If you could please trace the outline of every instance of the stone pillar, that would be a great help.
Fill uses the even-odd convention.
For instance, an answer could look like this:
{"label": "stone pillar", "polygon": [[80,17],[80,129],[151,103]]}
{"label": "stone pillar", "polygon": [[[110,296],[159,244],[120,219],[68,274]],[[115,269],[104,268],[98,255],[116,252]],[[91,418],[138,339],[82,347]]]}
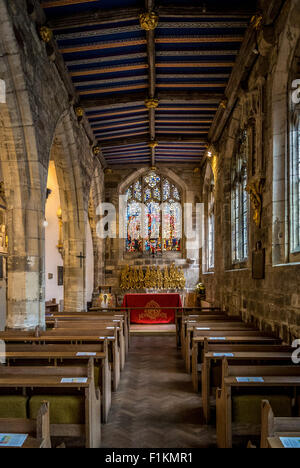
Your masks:
{"label": "stone pillar", "polygon": [[85,258],[78,258],[82,256],[85,257],[85,245],[82,240],[74,239],[66,239],[64,242],[64,312],[79,312],[86,311],[85,296]]}
{"label": "stone pillar", "polygon": [[[8,249],[8,285],[7,308],[7,318],[6,325],[8,329],[34,329],[36,326],[45,327],[45,309],[44,300],[45,296],[44,275],[44,229],[43,225],[44,211],[39,207],[33,205],[31,208],[23,209],[20,202],[14,202],[14,208],[8,210],[8,236],[9,240]],[[32,189],[32,198],[38,197],[39,201],[41,198],[39,190]]]}

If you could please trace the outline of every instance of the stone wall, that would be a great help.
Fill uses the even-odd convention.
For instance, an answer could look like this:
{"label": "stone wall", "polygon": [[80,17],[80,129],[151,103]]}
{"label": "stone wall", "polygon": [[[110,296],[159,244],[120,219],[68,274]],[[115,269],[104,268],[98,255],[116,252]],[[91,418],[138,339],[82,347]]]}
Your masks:
{"label": "stone wall", "polygon": [[[300,336],[300,264],[298,259],[289,254],[288,223],[287,173],[289,150],[289,131],[291,88],[291,80],[299,77],[293,68],[294,56],[299,57],[300,17],[300,1],[287,1],[279,16],[268,31],[264,29],[258,33],[258,54],[247,80],[240,83],[236,96],[237,100],[217,146],[217,167],[215,185],[216,209],[215,214],[216,218],[215,269],[214,273],[203,273],[203,280],[206,284],[208,300],[222,306],[231,314],[241,314],[245,320],[254,323],[262,329],[272,331],[289,343]],[[262,219],[261,226],[257,227],[253,220],[253,206],[249,224],[249,260],[239,268],[231,264],[231,225],[230,170],[238,131],[250,118],[254,118],[257,131],[257,140],[256,157],[259,167],[258,176],[264,180]],[[266,263],[265,280],[252,280],[252,254],[258,241],[262,241],[262,245],[266,250]],[[256,44],[250,44],[249,51],[255,48]]]}
{"label": "stone wall", "polygon": [[6,103],[0,105],[0,146],[1,164],[8,209],[8,298],[7,327],[12,328],[32,328],[38,325],[44,326],[45,273],[44,216],[48,167],[50,156],[56,164],[63,214],[65,284],[65,310],[85,310],[85,267],[81,268],[77,256],[85,252],[85,225],[87,218],[91,181],[98,162],[92,154],[93,137],[86,118],[78,119],[74,107],[78,99],[55,45],[51,53],[37,32],[44,21],[44,14],[36,1],[34,11],[27,10],[29,2],[22,0],[0,0],[0,78],[6,81]]}
{"label": "stone wall", "polygon": [[[126,253],[125,248],[125,240],[117,238],[115,239],[106,239],[105,256],[106,261],[105,268],[105,276],[106,284],[113,287],[113,291],[117,296],[121,297],[122,293],[119,288],[121,271],[126,265],[142,267],[145,271],[147,266],[158,265],[163,269],[166,266],[170,266],[173,262],[178,266],[182,266],[184,271],[187,282],[187,290],[193,290],[199,280],[199,249],[195,249],[187,242],[183,241],[184,246],[182,252],[165,252],[162,257],[158,255],[155,259],[151,255]],[[174,164],[171,169],[163,165],[157,167],[158,171],[172,180],[179,186],[182,192],[183,202],[192,203],[195,211],[195,203],[199,201],[199,194],[201,186],[201,181],[199,177],[199,173],[195,171],[195,166]],[[115,167],[112,172],[106,174],[105,179],[105,201],[109,203],[113,203],[118,215],[119,205],[118,197],[123,194],[132,183],[149,170],[147,167],[127,168],[127,169]],[[117,233],[119,226],[117,221]]]}

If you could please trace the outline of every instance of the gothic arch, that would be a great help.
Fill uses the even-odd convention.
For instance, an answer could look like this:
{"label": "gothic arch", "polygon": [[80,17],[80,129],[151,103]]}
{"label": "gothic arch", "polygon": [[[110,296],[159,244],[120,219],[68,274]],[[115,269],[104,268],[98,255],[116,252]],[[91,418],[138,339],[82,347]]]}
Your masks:
{"label": "gothic arch", "polygon": [[287,197],[286,175],[289,146],[288,125],[291,106],[288,100],[291,95],[292,89],[289,89],[290,81],[290,73],[295,55],[299,44],[300,36],[299,26],[300,16],[300,6],[298,0],[292,0],[289,4],[289,8],[286,12],[285,26],[279,38],[279,42],[276,66],[274,69],[272,78],[273,82],[271,99],[272,105],[272,137],[270,149],[273,155],[273,166],[270,172],[270,178],[273,184],[273,195],[272,199],[273,215],[272,223],[273,227],[273,248],[272,257],[274,265],[287,263],[289,260],[289,232]]}
{"label": "gothic arch", "polygon": [[87,221],[87,210],[85,210],[84,189],[82,185],[83,178],[81,172],[81,167],[79,157],[78,139],[73,127],[70,114],[66,112],[61,117],[56,127],[50,152],[50,158],[54,161],[57,175],[60,197],[62,213],[63,233],[64,284],[64,310],[69,311],[80,311],[85,310],[85,269],[83,263],[77,258],[81,255],[85,256],[85,225]]}
{"label": "gothic arch", "polygon": [[[179,187],[182,193],[183,202],[185,202],[187,194],[188,188],[185,182],[173,171],[167,168],[157,168],[157,171],[164,176],[172,181],[176,185]],[[118,189],[117,191],[120,196],[125,193],[126,188],[130,186],[133,182],[150,171],[150,168],[142,168],[136,171],[135,171],[123,181],[118,185]]]}

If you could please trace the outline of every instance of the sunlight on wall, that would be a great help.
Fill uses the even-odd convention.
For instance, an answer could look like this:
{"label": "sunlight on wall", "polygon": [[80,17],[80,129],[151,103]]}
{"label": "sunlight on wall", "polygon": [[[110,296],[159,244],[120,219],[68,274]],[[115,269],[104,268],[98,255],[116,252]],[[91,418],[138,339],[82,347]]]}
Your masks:
{"label": "sunlight on wall", "polygon": [[[45,214],[48,225],[45,229],[45,260],[46,282],[46,302],[55,298],[57,302],[63,300],[64,294],[64,290],[63,286],[58,286],[58,274],[57,272],[58,266],[63,266],[63,261],[57,247],[59,236],[59,228],[57,212],[60,207],[60,203],[59,190],[55,166],[54,162],[50,161],[49,167],[47,187],[51,192],[46,203],[46,209]],[[53,275],[53,279],[49,279],[49,275]]]}

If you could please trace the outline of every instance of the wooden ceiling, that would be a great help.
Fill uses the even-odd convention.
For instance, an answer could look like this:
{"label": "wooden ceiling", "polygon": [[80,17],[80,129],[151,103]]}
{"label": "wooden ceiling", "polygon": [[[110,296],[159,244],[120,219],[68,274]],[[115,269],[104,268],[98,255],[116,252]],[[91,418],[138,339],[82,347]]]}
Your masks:
{"label": "wooden ceiling", "polygon": [[[196,1],[159,0],[112,0],[42,0],[41,4],[46,13],[48,24],[54,31],[54,35],[95,136],[98,141],[108,165],[125,164],[187,163],[199,164],[206,149],[208,134],[217,111],[224,100],[224,94],[245,34],[256,8],[256,1],[216,0]],[[144,12],[154,12],[155,29],[145,30],[142,25],[141,16]]]}

